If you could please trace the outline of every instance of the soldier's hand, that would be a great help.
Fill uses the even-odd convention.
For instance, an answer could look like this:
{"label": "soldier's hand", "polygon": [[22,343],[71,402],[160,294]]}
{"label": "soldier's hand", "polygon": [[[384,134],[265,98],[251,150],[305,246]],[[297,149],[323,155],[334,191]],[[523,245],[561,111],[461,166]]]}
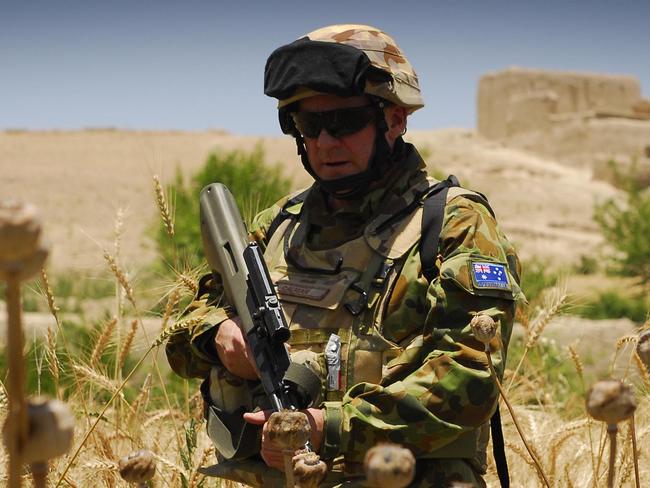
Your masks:
{"label": "soldier's hand", "polygon": [[248,344],[243,335],[239,325],[239,318],[236,317],[232,319],[228,319],[221,323],[215,337],[215,343],[217,352],[220,360],[229,372],[239,377],[250,380],[258,379],[259,375],[256,369],[252,353]]}
{"label": "soldier's hand", "polygon": [[[258,425],[263,425],[261,445],[260,453],[262,458],[268,466],[280,470],[284,470],[284,461],[282,448],[268,440],[268,427],[267,420],[273,412],[269,410],[250,413],[245,413],[243,417],[246,422]],[[306,414],[310,424],[311,430],[311,436],[310,440],[311,448],[318,454],[323,437],[324,419],[324,412],[322,409],[310,408],[300,411]]]}

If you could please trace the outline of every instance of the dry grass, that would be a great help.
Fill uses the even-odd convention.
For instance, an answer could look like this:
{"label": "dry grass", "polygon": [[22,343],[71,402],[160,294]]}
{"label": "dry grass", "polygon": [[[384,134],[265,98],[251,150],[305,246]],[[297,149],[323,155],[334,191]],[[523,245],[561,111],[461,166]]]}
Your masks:
{"label": "dry grass", "polygon": [[[196,293],[198,280],[195,271],[177,271],[173,283],[165,285],[158,302],[166,304],[155,329],[159,335],[150,338],[142,331],[144,347],[134,347],[143,320],[133,285],[118,258],[123,215],[118,215],[115,230],[115,254],[102,253],[116,282],[116,317],[105,322],[96,341],[84,357],[72,354],[53,294],[45,272],[41,276],[44,295],[57,327],[48,330],[45,352],[49,367],[39,373],[52,376],[57,394],[70,404],[78,419],[74,446],[69,454],[51,463],[51,486],[125,486],[117,471],[117,461],[132,450],[145,449],[152,451],[157,462],[154,487],[236,486],[198,475],[197,468],[214,462],[214,449],[205,432],[205,425],[199,420],[201,407],[200,396],[187,386],[181,401],[171,400],[165,380],[155,359],[159,349],[170,336],[203,321],[203,316],[183,320],[180,304]],[[557,397],[542,372],[526,376],[527,353],[538,348],[547,325],[567,303],[566,289],[561,285],[549,291],[547,301],[542,308],[520,318],[527,330],[524,352],[518,366],[506,372],[509,397],[519,418],[525,419],[521,427],[554,487],[579,487],[602,486],[607,476],[604,457],[605,433],[601,426],[585,416],[568,418],[561,407],[567,399]],[[637,336],[624,336],[611,345],[613,374],[618,371],[615,367],[619,362],[627,365],[624,371],[628,381],[637,383],[639,405],[636,418],[637,446],[646,446],[650,435],[650,379],[647,370],[632,349]],[[512,487],[542,487],[538,473],[529,455],[523,447],[510,416],[502,409]],[[625,424],[618,435],[620,447],[617,457],[617,486],[634,486],[632,428]],[[158,208],[169,235],[173,237],[172,213],[158,181],[154,180]],[[574,346],[569,346],[567,360],[573,362],[574,372],[585,389],[585,364]],[[650,461],[647,450],[641,447],[638,453],[642,487],[650,484]],[[104,353],[115,335],[115,367],[108,367]],[[134,317],[126,317],[120,305],[121,293],[122,289],[133,308]],[[488,486],[499,486],[494,463],[490,457],[487,478]],[[0,383],[0,422],[7,414],[6,391]],[[62,386],[62,363],[70,366],[71,384]],[[124,338],[119,335],[119,325],[124,320],[131,325]],[[136,364],[128,372],[124,370],[130,356]],[[6,463],[6,454],[1,452],[0,462]]]}
{"label": "dry grass", "polygon": [[[599,424],[582,419],[570,422],[556,414],[544,413],[521,406],[516,409],[520,416],[527,414],[535,418],[537,435],[533,434],[532,429],[525,429],[528,437],[535,444],[540,460],[552,479],[553,486],[560,487],[573,486],[580,487],[605,486],[606,476],[606,463],[602,462],[597,475],[591,459],[592,448],[590,444],[590,436],[603,442],[605,434]],[[506,448],[513,487],[535,487],[542,486],[537,477],[537,470],[520,443],[513,422],[503,414],[504,437],[513,441]],[[621,447],[617,455],[617,479],[615,486],[634,486],[633,467],[631,457],[631,443],[630,431],[627,425],[618,433],[618,442]],[[642,447],[650,432],[650,399],[647,395],[640,398],[637,417],[637,444]],[[647,449],[640,447],[639,458],[641,486],[646,486],[650,481],[650,467]],[[489,486],[499,486],[494,466],[491,460],[487,478]],[[594,486],[594,479],[598,480]]]}
{"label": "dry grass", "polygon": [[[125,486],[118,476],[117,465],[119,458],[136,449],[150,449],[158,464],[153,486],[182,486],[203,487],[236,486],[198,475],[197,468],[214,462],[214,450],[202,423],[194,425],[200,406],[200,398],[193,389],[185,403],[161,409],[161,384],[152,364],[147,367],[143,357],[165,342],[166,338],[202,319],[178,320],[179,312],[173,314],[180,297],[180,289],[188,290],[185,280],[179,279],[170,292],[160,326],[166,325],[159,335],[150,341],[151,347],[138,353],[139,360],[135,375],[127,374],[124,380],[138,391],[132,398],[124,394],[124,384],[111,374],[112,368],[103,368],[102,353],[110,335],[112,319],[105,324],[86,361],[82,358],[73,359],[73,368],[79,382],[79,388],[63,392],[79,419],[74,447],[70,455],[52,462],[50,483],[61,486]],[[547,409],[521,400],[529,397],[527,392],[541,389],[543,396],[549,385],[522,374],[512,386],[511,397],[520,400],[514,407],[518,416],[523,419],[522,428],[554,487],[580,487],[603,486],[606,479],[606,461],[597,459],[606,455],[606,449],[602,449],[605,434],[601,426],[585,417],[570,419],[563,417],[561,408]],[[650,459],[644,447],[650,435],[650,399],[646,370],[637,358],[633,347],[634,337],[624,336],[611,345],[614,361],[629,362],[637,367],[640,374],[629,379],[638,382],[639,390],[636,423],[641,485],[650,484]],[[504,435],[508,441],[506,449],[513,487],[542,487],[537,470],[522,445],[510,416],[503,410]],[[619,430],[618,439],[620,447],[617,457],[616,486],[634,486],[631,428],[626,424]],[[127,355],[133,354],[132,343],[139,320],[132,319],[130,331],[120,345],[120,361],[122,366]],[[569,346],[566,360],[573,362],[576,375],[582,379],[585,365],[573,346]],[[47,339],[47,359],[58,365],[59,355],[52,330]],[[528,347],[536,347],[543,330],[541,323],[547,321],[553,310],[536,312],[544,319],[529,321],[537,324],[538,338],[534,341],[526,340]],[[490,457],[487,481],[489,486],[499,486],[493,461]],[[7,405],[2,400],[4,390],[0,387],[0,420],[6,416]],[[195,435],[194,443],[189,450],[186,440],[179,443],[178,432],[184,433],[180,438]],[[51,368],[43,370],[43,375],[54,374]],[[103,391],[114,398],[109,404]],[[102,420],[91,425],[88,420]],[[6,461],[2,452],[0,462]],[[560,404],[562,399],[552,399]]]}

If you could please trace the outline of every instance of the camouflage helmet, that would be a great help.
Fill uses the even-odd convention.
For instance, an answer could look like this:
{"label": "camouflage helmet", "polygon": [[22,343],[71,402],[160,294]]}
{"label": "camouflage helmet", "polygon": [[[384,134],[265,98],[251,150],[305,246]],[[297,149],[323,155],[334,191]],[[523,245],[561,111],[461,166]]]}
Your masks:
{"label": "camouflage helmet", "polygon": [[[339,24],[321,28],[308,33],[305,37],[312,41],[330,42],[350,46],[363,51],[370,61],[372,66],[389,75],[388,80],[366,80],[364,93],[382,98],[403,107],[410,113],[425,106],[421,95],[417,74],[393,38],[381,30],[371,26],[355,24]],[[278,100],[278,108],[282,108],[302,99],[321,93],[308,87],[302,87],[290,97]]]}

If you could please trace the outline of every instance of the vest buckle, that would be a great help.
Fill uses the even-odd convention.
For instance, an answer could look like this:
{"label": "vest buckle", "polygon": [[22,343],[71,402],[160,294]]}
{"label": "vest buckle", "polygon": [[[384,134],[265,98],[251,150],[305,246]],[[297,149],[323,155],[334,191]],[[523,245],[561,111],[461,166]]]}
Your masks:
{"label": "vest buckle", "polygon": [[344,305],[347,310],[355,317],[361,314],[368,305],[368,295],[366,291],[357,283],[353,283],[350,287],[350,289],[356,292],[360,295],[358,299],[354,302],[346,302]]}

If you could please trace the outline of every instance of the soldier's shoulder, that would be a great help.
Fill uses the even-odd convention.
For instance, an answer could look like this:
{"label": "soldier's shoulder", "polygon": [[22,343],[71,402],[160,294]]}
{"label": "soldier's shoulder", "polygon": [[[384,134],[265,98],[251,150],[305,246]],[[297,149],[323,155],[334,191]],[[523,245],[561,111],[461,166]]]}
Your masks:
{"label": "soldier's shoulder", "polygon": [[496,216],[486,196],[478,192],[460,187],[449,188],[447,198],[445,212],[447,218],[453,216],[457,217],[462,216],[468,216],[472,214],[478,214],[487,217],[492,220],[496,221]]}
{"label": "soldier's shoulder", "polygon": [[302,201],[295,202],[296,198],[305,193],[308,188],[302,188],[286,195],[279,199],[272,205],[256,214],[251,225],[250,232],[254,237],[256,241],[261,242],[266,240],[267,233],[273,222],[283,209],[289,213],[298,214],[302,206]]}

